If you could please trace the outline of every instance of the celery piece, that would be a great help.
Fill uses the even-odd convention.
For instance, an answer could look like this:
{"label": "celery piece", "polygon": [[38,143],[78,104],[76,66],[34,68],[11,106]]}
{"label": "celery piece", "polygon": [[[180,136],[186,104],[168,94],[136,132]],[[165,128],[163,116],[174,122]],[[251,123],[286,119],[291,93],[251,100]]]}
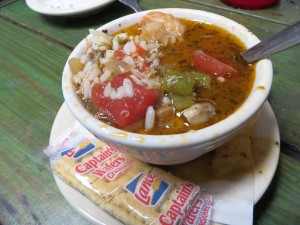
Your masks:
{"label": "celery piece", "polygon": [[194,104],[194,99],[193,101],[192,96],[184,96],[180,95],[172,94],[172,98],[173,106],[178,110],[182,110],[188,107],[189,107]]}
{"label": "celery piece", "polygon": [[194,79],[197,85],[199,85],[205,87],[209,87],[211,83],[211,77],[209,75],[201,73],[195,72],[188,72],[187,75]]}
{"label": "celery piece", "polygon": [[179,71],[168,70],[165,75],[163,81],[163,87],[164,91],[175,94],[180,95],[185,95],[183,96],[191,95],[193,90],[193,87],[195,83],[195,79],[191,78],[191,77],[184,73],[178,72]]}

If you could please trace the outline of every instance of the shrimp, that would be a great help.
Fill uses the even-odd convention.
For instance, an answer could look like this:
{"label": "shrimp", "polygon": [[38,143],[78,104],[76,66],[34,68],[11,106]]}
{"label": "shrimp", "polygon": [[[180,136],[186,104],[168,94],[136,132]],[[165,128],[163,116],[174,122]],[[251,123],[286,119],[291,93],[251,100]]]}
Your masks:
{"label": "shrimp", "polygon": [[157,42],[164,46],[166,46],[169,42],[173,43],[177,40],[182,40],[182,35],[183,35],[185,31],[185,27],[177,18],[170,14],[166,14],[161,12],[155,11],[156,12],[151,12],[144,16],[139,23],[139,25],[141,28],[142,33],[140,38],[144,39],[149,42]]}

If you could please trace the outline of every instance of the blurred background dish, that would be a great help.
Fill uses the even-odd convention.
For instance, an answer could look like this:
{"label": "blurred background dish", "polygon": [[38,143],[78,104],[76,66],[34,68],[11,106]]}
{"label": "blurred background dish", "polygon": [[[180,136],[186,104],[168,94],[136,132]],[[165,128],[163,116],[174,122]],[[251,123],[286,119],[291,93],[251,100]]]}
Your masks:
{"label": "blurred background dish", "polygon": [[96,10],[104,7],[113,2],[115,1],[113,0],[26,0],[26,5],[27,3],[28,7],[37,12],[42,14],[54,16],[66,16],[79,15],[89,13]]}
{"label": "blurred background dish", "polygon": [[221,0],[221,1],[230,6],[237,8],[252,10],[260,9],[270,7],[278,3],[280,1],[278,0]]}

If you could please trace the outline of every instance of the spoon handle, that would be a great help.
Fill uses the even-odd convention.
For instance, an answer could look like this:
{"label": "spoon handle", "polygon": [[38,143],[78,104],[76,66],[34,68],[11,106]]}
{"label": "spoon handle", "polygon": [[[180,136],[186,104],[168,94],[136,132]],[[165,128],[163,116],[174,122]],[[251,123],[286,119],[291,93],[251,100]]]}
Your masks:
{"label": "spoon handle", "polygon": [[271,36],[265,40],[252,47],[246,51],[241,53],[241,55],[244,59],[246,61],[249,63],[253,63],[254,62],[272,55],[273,54],[291,47],[300,43],[300,20],[292,25],[281,31]]}
{"label": "spoon handle", "polygon": [[137,0],[119,0],[120,2],[128,6],[136,12],[141,12],[142,10],[139,6],[137,2]]}

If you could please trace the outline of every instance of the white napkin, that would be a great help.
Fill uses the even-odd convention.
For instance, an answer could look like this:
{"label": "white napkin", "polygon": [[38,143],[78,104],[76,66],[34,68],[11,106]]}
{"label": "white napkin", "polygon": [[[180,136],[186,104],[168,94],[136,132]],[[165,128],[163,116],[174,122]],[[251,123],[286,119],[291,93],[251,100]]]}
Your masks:
{"label": "white napkin", "polygon": [[222,224],[239,225],[252,225],[253,221],[253,192],[254,188],[253,183],[253,179],[251,179],[251,176],[248,176],[238,182],[226,181],[212,181],[202,184],[202,190],[207,190],[213,197],[214,202],[213,207],[213,212],[211,220]]}
{"label": "white napkin", "polygon": [[213,211],[211,221],[223,224],[236,225],[251,225],[253,221],[254,189],[254,182],[253,161],[251,149],[250,137],[245,131],[224,145],[213,151],[193,161],[180,165],[168,166],[165,169],[180,177],[191,181],[199,185],[202,192],[212,195],[213,199]]}
{"label": "white napkin", "polygon": [[220,179],[208,181],[201,184],[202,190],[205,190],[213,195],[214,201],[212,221],[225,224],[236,225],[252,225],[253,223],[254,188],[254,179],[253,160],[251,148],[250,137],[244,133],[242,135],[238,136],[229,142],[226,148],[227,142],[224,147],[222,146],[216,150],[215,156],[218,156],[228,154],[228,157],[223,159],[219,157],[212,163],[215,170],[218,169],[217,173],[219,173],[218,177],[225,179]]}

